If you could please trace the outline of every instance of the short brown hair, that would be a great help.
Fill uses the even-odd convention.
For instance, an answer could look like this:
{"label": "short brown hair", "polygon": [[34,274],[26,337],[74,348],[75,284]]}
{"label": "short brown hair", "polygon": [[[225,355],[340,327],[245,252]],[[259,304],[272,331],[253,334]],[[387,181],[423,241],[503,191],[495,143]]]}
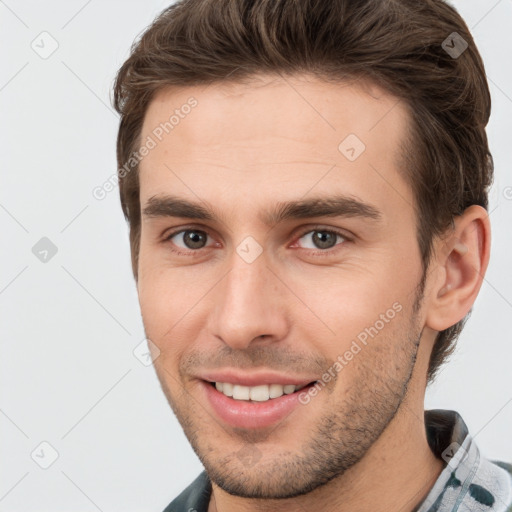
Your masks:
{"label": "short brown hair", "polygon": [[[425,275],[430,259],[434,237],[442,234],[467,207],[476,204],[488,209],[487,193],[493,178],[493,162],[489,151],[485,129],[490,115],[490,96],[483,63],[467,26],[455,9],[441,0],[182,0],[172,5],[161,13],[134,44],[129,57],[119,70],[114,86],[114,106],[121,116],[117,142],[117,155],[122,209],[129,223],[133,274],[137,278],[141,215],[139,194],[138,163],[126,173],[126,163],[139,146],[142,125],[147,108],[155,93],[163,88],[242,80],[260,74],[311,74],[327,81],[342,81],[353,77],[376,84],[408,105],[411,115],[411,130],[404,153],[405,176],[413,191],[417,216],[417,236]],[[453,351],[455,342],[464,324],[464,320],[439,333],[429,362],[428,381],[432,381],[439,367]],[[459,55],[447,52],[456,44],[465,50]]]}

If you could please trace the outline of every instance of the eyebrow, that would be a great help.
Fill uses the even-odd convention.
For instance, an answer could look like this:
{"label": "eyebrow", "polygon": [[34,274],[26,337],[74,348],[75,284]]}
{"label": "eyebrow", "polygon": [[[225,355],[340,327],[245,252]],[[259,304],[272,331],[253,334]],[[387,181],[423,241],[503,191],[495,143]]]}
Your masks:
{"label": "eyebrow", "polygon": [[[302,200],[283,202],[279,202],[269,210],[260,215],[259,219],[269,227],[289,219],[304,219],[316,217],[360,217],[379,222],[382,218],[382,213],[375,207],[353,197],[342,195],[319,197]],[[143,216],[151,218],[158,217],[174,217],[214,221],[220,219],[210,207],[174,196],[164,195],[166,196],[152,196],[146,203],[142,212]]]}

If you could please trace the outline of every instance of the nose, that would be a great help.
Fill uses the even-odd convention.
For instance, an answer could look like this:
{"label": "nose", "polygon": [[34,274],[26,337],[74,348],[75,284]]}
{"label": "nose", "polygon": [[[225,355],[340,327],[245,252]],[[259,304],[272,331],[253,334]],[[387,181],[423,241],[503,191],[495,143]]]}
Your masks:
{"label": "nose", "polygon": [[268,268],[264,253],[251,263],[245,261],[234,252],[231,269],[224,278],[215,288],[215,310],[209,318],[211,333],[232,348],[243,350],[255,343],[271,343],[284,338],[289,326],[287,319],[286,304],[286,288],[273,271]]}

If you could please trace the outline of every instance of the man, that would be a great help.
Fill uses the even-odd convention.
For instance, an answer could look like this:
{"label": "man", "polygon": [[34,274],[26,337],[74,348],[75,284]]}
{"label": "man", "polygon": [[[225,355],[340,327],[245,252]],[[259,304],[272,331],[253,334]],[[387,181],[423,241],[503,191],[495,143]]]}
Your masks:
{"label": "man", "polygon": [[205,470],[165,511],[391,511],[512,510],[512,466],[483,458],[461,418],[455,411],[424,411],[424,390],[448,356],[479,291],[489,261],[490,235],[487,195],[493,172],[485,131],[491,108],[483,64],[465,23],[452,7],[439,0],[256,0],[184,0],[164,11],[142,36],[117,75],[114,104],[121,115],[117,150],[122,208],[130,224],[132,259],[144,325],[161,387]]}

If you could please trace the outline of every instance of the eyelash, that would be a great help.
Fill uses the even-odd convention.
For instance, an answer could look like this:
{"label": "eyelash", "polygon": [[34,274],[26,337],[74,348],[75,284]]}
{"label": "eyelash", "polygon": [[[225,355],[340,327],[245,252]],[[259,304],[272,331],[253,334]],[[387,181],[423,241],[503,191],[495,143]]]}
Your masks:
{"label": "eyelash", "polygon": [[[308,233],[316,232],[320,232],[332,234],[339,236],[343,239],[343,242],[336,245],[332,248],[324,250],[318,249],[319,250],[305,249],[308,251],[312,251],[313,256],[329,256],[341,249],[342,244],[343,245],[351,240],[345,233],[333,228],[324,228],[320,226],[313,226],[315,227],[310,227],[296,235],[296,239],[298,240]],[[163,243],[168,242],[172,244],[171,239],[181,233],[188,231],[195,231],[203,233],[210,237],[208,232],[202,229],[192,227],[184,228],[174,231],[164,237]],[[195,250],[190,249],[187,253],[171,247],[171,251],[179,256],[187,256],[199,254],[203,248]]]}

